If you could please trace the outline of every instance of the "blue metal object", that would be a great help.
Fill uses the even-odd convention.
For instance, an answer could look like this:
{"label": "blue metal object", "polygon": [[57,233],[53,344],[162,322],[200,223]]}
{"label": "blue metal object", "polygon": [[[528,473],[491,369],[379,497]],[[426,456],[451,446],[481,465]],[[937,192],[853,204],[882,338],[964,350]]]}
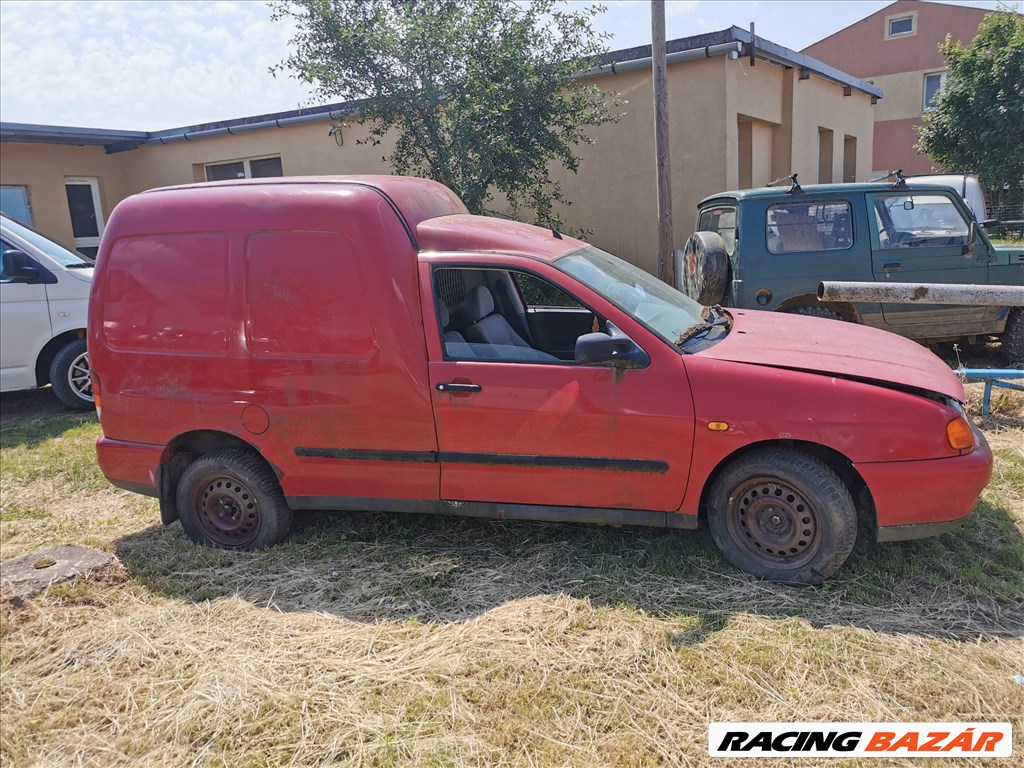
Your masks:
{"label": "blue metal object", "polygon": [[973,380],[978,381],[983,381],[985,385],[983,399],[983,415],[989,415],[990,409],[991,392],[993,387],[998,387],[1020,391],[1024,391],[1024,385],[1012,383],[1008,379],[1024,379],[1024,369],[970,369],[960,368],[955,372],[965,381]]}

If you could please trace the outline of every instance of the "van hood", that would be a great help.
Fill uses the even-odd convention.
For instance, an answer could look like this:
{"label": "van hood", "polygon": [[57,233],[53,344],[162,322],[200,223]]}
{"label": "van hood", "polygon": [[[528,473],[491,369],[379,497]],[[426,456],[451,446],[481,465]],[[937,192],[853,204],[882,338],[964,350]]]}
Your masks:
{"label": "van hood", "polygon": [[774,367],[849,378],[885,386],[894,385],[937,393],[964,402],[965,394],[962,383],[945,363],[921,345],[892,333],[842,321],[764,311],[730,309],[734,321],[732,330],[722,341],[696,355],[727,361]]}
{"label": "van hood", "polygon": [[95,269],[94,267],[89,267],[87,268],[82,268],[66,269],[65,273],[74,278],[90,284],[93,280]]}

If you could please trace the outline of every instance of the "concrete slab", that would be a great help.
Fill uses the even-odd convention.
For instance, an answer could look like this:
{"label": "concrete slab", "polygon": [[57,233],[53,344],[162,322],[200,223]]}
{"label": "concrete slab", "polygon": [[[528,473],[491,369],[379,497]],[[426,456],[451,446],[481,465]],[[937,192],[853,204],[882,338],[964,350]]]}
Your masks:
{"label": "concrete slab", "polygon": [[40,550],[0,563],[0,587],[5,598],[19,600],[32,596],[51,585],[72,579],[77,576],[87,576],[95,569],[112,562],[113,558],[110,554],[94,548],[76,545],[62,545]]}

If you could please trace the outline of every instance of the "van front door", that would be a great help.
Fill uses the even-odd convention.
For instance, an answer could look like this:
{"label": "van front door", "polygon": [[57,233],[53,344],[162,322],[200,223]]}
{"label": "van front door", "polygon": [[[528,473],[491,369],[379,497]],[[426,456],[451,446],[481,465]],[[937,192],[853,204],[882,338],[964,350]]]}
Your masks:
{"label": "van front door", "polygon": [[[35,372],[35,357],[39,349],[52,336],[45,284],[41,281],[33,284],[6,275],[0,263],[0,390],[6,391],[38,387]],[[0,240],[0,256],[4,252],[24,249],[5,240]]]}
{"label": "van front door", "polygon": [[[425,320],[428,335],[429,373],[438,438],[442,499],[531,505],[667,511],[679,508],[688,476],[694,425],[692,404],[680,356],[650,336],[638,339],[652,359],[646,369],[617,371],[609,367],[584,367],[531,348],[509,349],[519,343],[499,318],[484,324],[502,328],[502,343],[491,345],[474,333],[476,307],[441,307],[432,290],[428,263],[421,274]],[[603,324],[603,312],[593,314]]]}

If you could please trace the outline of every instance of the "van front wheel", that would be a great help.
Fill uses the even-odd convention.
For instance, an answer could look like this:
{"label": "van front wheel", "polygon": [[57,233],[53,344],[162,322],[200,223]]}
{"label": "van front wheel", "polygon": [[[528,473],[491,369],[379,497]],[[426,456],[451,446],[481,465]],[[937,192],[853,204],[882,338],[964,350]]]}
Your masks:
{"label": "van front wheel", "polygon": [[181,521],[186,532],[195,542],[208,546],[227,549],[253,550],[279,543],[287,536],[292,520],[292,512],[286,503],[279,482],[270,467],[258,454],[241,449],[227,449],[206,455],[193,462],[184,472],[177,490],[177,504]]}
{"label": "van front wheel", "polygon": [[89,361],[87,351],[87,343],[83,338],[72,342],[59,350],[52,362],[50,369],[50,380],[53,392],[64,405],[74,410],[89,411],[95,407],[91,386]]}
{"label": "van front wheel", "polygon": [[835,471],[815,457],[791,448],[767,448],[750,453],[733,462],[716,479],[708,496],[708,517],[710,530],[720,550],[733,565],[762,579],[794,583],[819,584],[838,570],[852,551],[857,533],[856,509],[849,490]]}

